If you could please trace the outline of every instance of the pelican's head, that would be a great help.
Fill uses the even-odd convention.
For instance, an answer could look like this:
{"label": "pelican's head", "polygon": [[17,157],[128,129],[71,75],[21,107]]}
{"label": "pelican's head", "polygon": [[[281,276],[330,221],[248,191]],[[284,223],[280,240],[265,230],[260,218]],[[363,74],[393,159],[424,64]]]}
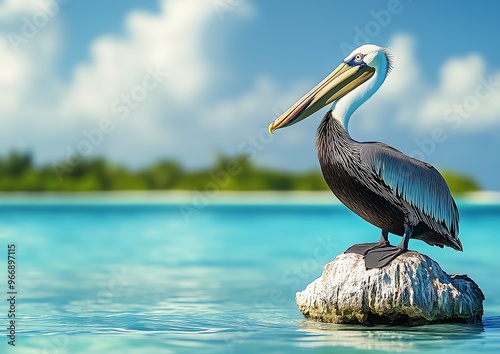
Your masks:
{"label": "pelican's head", "polygon": [[346,127],[351,114],[381,86],[392,66],[391,59],[385,48],[370,44],[366,44],[352,51],[336,69],[315,87],[273,122],[269,126],[269,132],[272,133],[277,129],[290,126],[306,118],[328,104],[332,103],[332,109],[336,118]]}

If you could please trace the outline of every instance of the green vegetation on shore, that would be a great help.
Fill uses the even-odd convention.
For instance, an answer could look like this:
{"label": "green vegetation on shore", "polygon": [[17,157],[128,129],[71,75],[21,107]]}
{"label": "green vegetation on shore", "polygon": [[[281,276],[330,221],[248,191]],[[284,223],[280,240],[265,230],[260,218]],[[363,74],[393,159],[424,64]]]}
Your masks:
{"label": "green vegetation on shore", "polygon": [[[159,161],[146,168],[139,170],[133,170],[109,162],[102,158],[95,158],[90,160],[74,161],[71,165],[67,163],[54,163],[42,166],[35,166],[29,153],[12,152],[7,156],[0,159],[0,191],[105,191],[128,190],[193,190],[208,191],[212,190],[255,191],[275,190],[282,191],[317,191],[328,190],[320,171],[298,172],[271,170],[254,165],[244,156],[238,156],[233,158],[219,157],[213,167],[199,170],[187,170],[178,162],[171,160]],[[456,194],[479,190],[479,185],[469,177],[450,172],[443,172],[452,192]]]}

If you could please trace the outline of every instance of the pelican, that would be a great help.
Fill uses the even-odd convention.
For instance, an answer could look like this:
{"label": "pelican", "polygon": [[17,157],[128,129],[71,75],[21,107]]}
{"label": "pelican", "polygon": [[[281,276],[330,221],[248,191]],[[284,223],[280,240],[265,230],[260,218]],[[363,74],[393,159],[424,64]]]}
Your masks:
{"label": "pelican", "polygon": [[[366,221],[382,229],[379,242],[353,245],[345,252],[364,255],[366,269],[383,267],[408,250],[409,238],[422,240],[430,245],[442,247],[447,246],[459,251],[464,250],[458,237],[459,227],[459,213],[447,184],[441,174],[430,164],[408,156],[391,146],[378,142],[359,142],[351,138],[347,128],[351,115],[381,87],[392,67],[392,59],[386,49],[372,44],[366,44],[356,49],[327,77],[269,125],[269,132],[295,124],[308,117],[326,105],[332,104],[317,129],[316,144],[321,171],[330,189],[343,204]],[[402,236],[402,241],[396,247],[389,243],[388,233]]]}

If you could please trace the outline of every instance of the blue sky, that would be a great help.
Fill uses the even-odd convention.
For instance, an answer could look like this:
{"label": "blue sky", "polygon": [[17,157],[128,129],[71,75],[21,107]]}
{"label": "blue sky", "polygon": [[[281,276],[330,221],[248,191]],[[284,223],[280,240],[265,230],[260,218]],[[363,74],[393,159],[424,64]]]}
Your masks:
{"label": "blue sky", "polygon": [[390,48],[394,55],[395,69],[379,92],[353,115],[349,130],[355,139],[383,141],[411,155],[426,160],[440,169],[450,169],[473,175],[485,189],[500,190],[500,107],[500,49],[497,45],[499,3],[492,2],[479,6],[475,2],[373,1],[339,2],[325,1],[177,0],[143,1],[4,0],[0,5],[0,111],[3,122],[0,134],[0,154],[14,149],[31,150],[40,164],[57,160],[71,162],[80,155],[105,157],[138,168],[160,158],[177,158],[190,168],[211,165],[217,152],[232,155],[246,151],[259,164],[271,167],[299,170],[318,168],[314,142],[315,130],[324,111],[290,128],[284,129],[269,137],[266,132],[268,123],[337,66],[351,48],[367,41]]}

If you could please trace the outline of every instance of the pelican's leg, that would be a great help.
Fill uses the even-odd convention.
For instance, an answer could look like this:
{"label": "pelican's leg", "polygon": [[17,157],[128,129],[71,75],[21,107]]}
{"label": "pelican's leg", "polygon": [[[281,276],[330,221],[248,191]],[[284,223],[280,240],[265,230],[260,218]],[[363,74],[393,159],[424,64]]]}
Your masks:
{"label": "pelican's leg", "polygon": [[379,242],[375,243],[370,243],[356,244],[348,248],[344,253],[354,253],[362,255],[364,255],[370,251],[377,248],[381,248],[391,246],[388,239],[388,232],[384,230],[382,230],[382,234],[380,239]]}
{"label": "pelican's leg", "polygon": [[405,226],[405,231],[401,243],[397,246],[389,246],[382,248],[378,248],[370,250],[365,254],[365,265],[367,269],[377,268],[381,268],[388,264],[400,255],[404,253],[408,250],[408,244],[412,234],[413,230],[413,226]]}

